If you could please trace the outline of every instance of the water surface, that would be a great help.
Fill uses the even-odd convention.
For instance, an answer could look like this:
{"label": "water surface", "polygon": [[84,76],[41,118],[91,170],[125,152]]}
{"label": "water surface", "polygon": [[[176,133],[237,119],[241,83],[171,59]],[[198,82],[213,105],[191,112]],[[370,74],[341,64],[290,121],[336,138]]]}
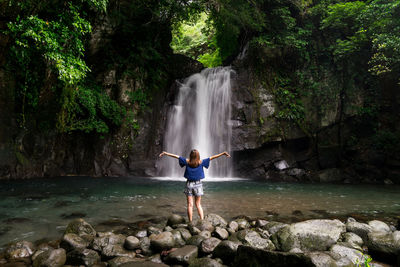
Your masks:
{"label": "water surface", "polygon": [[[34,241],[46,237],[55,239],[61,237],[66,225],[74,218],[81,217],[93,225],[106,221],[117,219],[132,222],[158,217],[165,217],[172,213],[186,214],[186,200],[183,192],[184,180],[167,178],[116,178],[64,177],[62,178],[0,181],[0,248],[11,241],[24,240]],[[338,218],[343,220],[349,215],[361,220],[376,218],[389,222],[394,221],[394,217],[400,214],[400,186],[309,184],[273,183],[240,179],[208,178],[204,182],[205,195],[202,201],[205,213],[216,213],[228,219],[241,215],[291,222],[312,218]]]}

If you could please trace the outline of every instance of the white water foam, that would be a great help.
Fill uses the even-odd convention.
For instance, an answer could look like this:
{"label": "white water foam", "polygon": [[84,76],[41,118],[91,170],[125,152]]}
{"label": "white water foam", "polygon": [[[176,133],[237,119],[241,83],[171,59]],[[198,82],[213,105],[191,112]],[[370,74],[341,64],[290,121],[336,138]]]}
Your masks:
{"label": "white water foam", "polygon": [[[251,179],[232,177],[214,177],[210,178],[206,178],[202,181],[209,182],[219,182],[236,181],[244,181],[249,180]],[[164,181],[175,181],[186,182],[186,178],[180,177],[151,177],[149,178],[153,180]]]}

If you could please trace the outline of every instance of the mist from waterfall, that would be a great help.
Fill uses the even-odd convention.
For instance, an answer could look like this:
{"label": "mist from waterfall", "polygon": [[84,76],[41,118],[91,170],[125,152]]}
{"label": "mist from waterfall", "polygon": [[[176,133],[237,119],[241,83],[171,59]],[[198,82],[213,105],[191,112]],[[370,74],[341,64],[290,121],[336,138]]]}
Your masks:
{"label": "mist from waterfall", "polygon": [[[203,159],[224,151],[230,151],[231,127],[229,122],[231,117],[231,73],[232,71],[230,67],[216,67],[218,68],[206,69],[199,73],[192,75],[180,86],[178,95],[175,103],[170,109],[168,113],[166,132],[164,138],[164,150],[168,152],[188,158],[191,150],[196,148],[200,153],[200,157]],[[230,161],[224,157],[212,161],[209,170],[206,170],[206,177],[226,177],[231,175]],[[178,164],[176,159],[169,158],[161,160],[161,174],[165,176],[174,177],[183,177],[183,170]]]}

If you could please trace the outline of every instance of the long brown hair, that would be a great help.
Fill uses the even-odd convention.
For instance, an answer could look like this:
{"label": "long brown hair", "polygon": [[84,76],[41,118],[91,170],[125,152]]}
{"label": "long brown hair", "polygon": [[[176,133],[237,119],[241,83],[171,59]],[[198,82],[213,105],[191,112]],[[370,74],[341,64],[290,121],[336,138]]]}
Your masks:
{"label": "long brown hair", "polygon": [[190,158],[188,162],[188,165],[193,168],[195,168],[199,166],[201,162],[200,157],[199,151],[195,149],[194,149],[192,150],[191,150],[190,154]]}

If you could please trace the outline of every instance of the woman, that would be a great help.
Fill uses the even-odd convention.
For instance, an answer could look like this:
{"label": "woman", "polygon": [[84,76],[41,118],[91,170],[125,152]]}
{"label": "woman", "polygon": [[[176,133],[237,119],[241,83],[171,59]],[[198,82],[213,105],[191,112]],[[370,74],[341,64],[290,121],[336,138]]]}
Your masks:
{"label": "woman", "polygon": [[226,152],[224,152],[202,160],[201,161],[199,153],[195,148],[190,152],[190,156],[189,160],[174,154],[169,153],[164,151],[158,156],[161,157],[165,155],[175,158],[179,159],[179,165],[182,167],[186,166],[184,176],[187,180],[186,185],[184,192],[187,197],[187,211],[189,222],[192,222],[193,206],[193,195],[195,198],[195,203],[200,219],[203,220],[204,216],[203,210],[201,206],[201,196],[204,194],[201,179],[205,178],[203,168],[204,167],[208,169],[210,161],[224,155],[230,158],[230,155]]}

